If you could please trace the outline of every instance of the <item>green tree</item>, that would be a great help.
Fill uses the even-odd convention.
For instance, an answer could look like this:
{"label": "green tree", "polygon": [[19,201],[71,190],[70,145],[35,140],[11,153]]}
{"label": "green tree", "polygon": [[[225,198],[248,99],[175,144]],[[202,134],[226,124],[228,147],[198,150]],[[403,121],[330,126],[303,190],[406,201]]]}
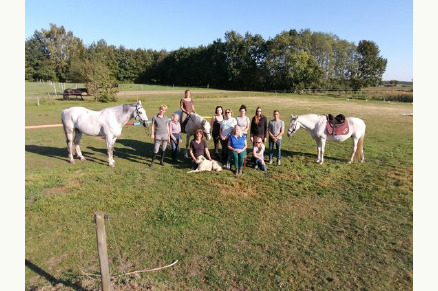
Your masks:
{"label": "green tree", "polygon": [[63,26],[58,27],[54,24],[50,24],[50,30],[41,30],[44,37],[44,42],[49,53],[50,62],[54,67],[57,81],[65,82],[67,79],[70,63],[75,54],[79,54],[85,50],[81,40],[73,35],[74,34],[70,31],[67,32]]}
{"label": "green tree", "polygon": [[72,79],[78,82],[84,82],[89,94],[94,96],[94,100],[102,102],[117,101],[117,96],[118,88],[113,86],[116,81],[112,73],[107,64],[101,60],[91,58],[79,59],[73,59],[71,66],[70,75]]}
{"label": "green tree", "polygon": [[50,54],[47,48],[46,42],[44,36],[42,32],[35,31],[33,36],[26,40],[25,45],[25,79],[29,81],[41,80],[52,80],[56,81],[57,79],[55,72],[55,67],[50,61]]}
{"label": "green tree", "polygon": [[357,49],[358,55],[358,83],[363,87],[370,86],[374,86],[380,84],[383,75],[386,70],[387,60],[383,58],[379,55],[380,51],[377,45],[372,41],[363,40],[359,42]]}
{"label": "green tree", "polygon": [[265,59],[266,61],[266,48],[265,41],[262,36],[258,34],[252,36],[250,33],[246,33],[244,39],[244,50],[242,68],[242,85],[241,89],[248,90],[266,90],[266,75],[267,77]]}
{"label": "green tree", "polygon": [[225,33],[224,53],[227,71],[228,83],[230,87],[234,89],[241,88],[243,76],[242,75],[242,70],[244,66],[244,61],[246,57],[247,52],[244,39],[241,35],[234,31],[229,31]]}
{"label": "green tree", "polygon": [[266,60],[266,64],[269,74],[269,78],[272,89],[287,90],[299,90],[304,88],[315,87],[319,82],[322,76],[322,70],[319,66],[316,60],[310,53],[305,51],[301,37],[295,30],[281,33],[272,40],[268,41],[268,47]]}
{"label": "green tree", "polygon": [[98,41],[93,43],[87,47],[87,58],[91,60],[92,59],[97,60],[100,62],[105,64],[111,72],[111,75],[114,76],[118,68],[118,64],[115,51],[116,51],[115,45],[108,46],[105,40],[102,39]]}
{"label": "green tree", "polygon": [[349,42],[345,40],[337,40],[333,45],[334,60],[333,73],[328,84],[326,84],[326,88],[339,89],[346,89],[350,88],[352,78],[358,74],[357,51],[356,46],[353,42]]}
{"label": "green tree", "polygon": [[42,29],[41,32],[35,31],[34,35],[27,40],[25,44],[26,50],[25,58],[26,74],[26,78],[29,80],[41,79],[66,82],[71,61],[75,56],[84,52],[85,48],[79,38],[75,37],[72,32],[66,32],[63,26],[59,27],[53,24],[50,24],[50,29],[46,30]]}
{"label": "green tree", "polygon": [[86,75],[87,79],[86,86],[88,90],[94,97],[95,101],[106,102],[113,101],[117,101],[117,96],[118,88],[113,87],[113,83],[115,83],[115,79],[112,75],[110,70],[106,64],[97,60],[90,60],[85,62],[86,68]]}
{"label": "green tree", "polygon": [[207,68],[207,75],[205,83],[212,87],[221,88],[225,88],[228,83],[227,71],[225,49],[225,45],[221,39],[217,39],[211,44],[207,46],[206,51],[204,57],[204,63]]}

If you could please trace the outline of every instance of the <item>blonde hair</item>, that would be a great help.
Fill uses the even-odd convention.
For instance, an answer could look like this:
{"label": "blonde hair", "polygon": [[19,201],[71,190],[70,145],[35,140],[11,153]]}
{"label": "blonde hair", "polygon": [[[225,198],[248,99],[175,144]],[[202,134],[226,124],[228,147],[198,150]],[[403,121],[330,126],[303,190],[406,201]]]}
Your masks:
{"label": "blonde hair", "polygon": [[160,104],[159,110],[164,109],[162,110],[167,110],[168,106],[164,104],[162,104],[161,106]]}
{"label": "blonde hair", "polygon": [[237,134],[238,130],[239,132],[239,136],[242,136],[243,134],[240,126],[236,124],[234,127],[234,134]]}

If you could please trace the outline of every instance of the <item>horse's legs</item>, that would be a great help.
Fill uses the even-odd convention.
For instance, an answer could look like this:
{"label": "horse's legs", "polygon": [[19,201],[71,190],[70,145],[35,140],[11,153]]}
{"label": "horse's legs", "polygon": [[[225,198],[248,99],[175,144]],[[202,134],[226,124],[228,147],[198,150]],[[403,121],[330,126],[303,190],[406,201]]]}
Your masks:
{"label": "horse's legs", "polygon": [[74,130],[68,129],[65,128],[65,126],[64,126],[64,130],[66,138],[67,147],[68,151],[68,158],[70,163],[74,164],[75,162],[73,156],[73,145],[72,147],[73,139],[73,134]]}
{"label": "horse's legs", "polygon": [[[351,164],[353,162],[355,154],[356,154],[357,146],[358,142],[358,138],[356,137],[351,138],[353,139],[353,147],[351,156],[349,162],[348,160],[348,164]],[[361,154],[361,162],[363,159],[363,151]]]}
{"label": "horse's legs", "polygon": [[326,139],[324,138],[319,138],[321,139],[317,140],[317,147],[318,157],[316,161],[316,163],[321,164],[323,164],[324,160],[324,154]]}
{"label": "horse's legs", "polygon": [[321,151],[320,164],[322,165],[324,161],[325,147],[326,143],[326,139],[324,139],[326,138],[322,139],[321,144],[322,142]]}
{"label": "horse's legs", "polygon": [[106,139],[107,152],[108,158],[108,162],[110,167],[115,167],[115,162],[113,158],[113,151],[115,142],[117,137],[107,136]]}
{"label": "horse's legs", "polygon": [[77,155],[80,160],[85,160],[85,158],[82,154],[80,148],[80,140],[82,136],[82,132],[76,129],[75,132],[74,142],[75,150]]}

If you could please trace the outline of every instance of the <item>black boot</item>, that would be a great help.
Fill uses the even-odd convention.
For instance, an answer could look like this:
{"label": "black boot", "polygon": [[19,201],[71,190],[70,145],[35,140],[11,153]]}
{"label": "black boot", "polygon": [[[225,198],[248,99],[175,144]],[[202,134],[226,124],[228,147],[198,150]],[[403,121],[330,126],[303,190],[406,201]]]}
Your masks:
{"label": "black boot", "polygon": [[162,151],[160,163],[160,165],[162,165],[163,167],[164,163],[165,151]]}
{"label": "black boot", "polygon": [[151,162],[150,167],[153,167],[154,166],[154,162],[156,155],[156,153],[153,153],[152,157],[152,161]]}

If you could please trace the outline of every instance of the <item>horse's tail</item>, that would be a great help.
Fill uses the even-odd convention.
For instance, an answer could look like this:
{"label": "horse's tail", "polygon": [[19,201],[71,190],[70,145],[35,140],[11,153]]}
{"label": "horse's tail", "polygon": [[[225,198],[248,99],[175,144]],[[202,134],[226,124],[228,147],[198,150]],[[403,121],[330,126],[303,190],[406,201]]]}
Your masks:
{"label": "horse's tail", "polygon": [[357,147],[356,150],[354,157],[354,161],[355,160],[363,161],[363,146],[365,134],[365,130],[363,134],[358,141]]}

